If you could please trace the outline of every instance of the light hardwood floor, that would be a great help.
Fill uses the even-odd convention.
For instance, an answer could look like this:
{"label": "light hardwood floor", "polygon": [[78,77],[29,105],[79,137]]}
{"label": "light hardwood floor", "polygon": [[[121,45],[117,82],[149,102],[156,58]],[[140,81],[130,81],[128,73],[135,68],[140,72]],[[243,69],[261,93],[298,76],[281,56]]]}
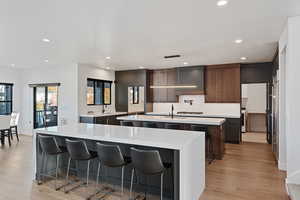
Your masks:
{"label": "light hardwood floor", "polygon": [[[285,173],[277,171],[273,158],[270,145],[265,144],[247,143],[240,145],[226,145],[227,151],[223,161],[216,161],[211,165],[208,166],[206,179],[207,183],[207,187],[203,195],[199,200],[287,200],[284,184]],[[80,200],[84,199],[81,195],[73,194],[65,194],[59,191],[55,191],[50,187],[45,185],[39,186],[31,182],[32,172],[32,141],[31,137],[25,136],[21,136],[19,145],[14,139],[12,147],[7,146],[0,149],[0,200],[14,200],[18,199],[27,200]]]}
{"label": "light hardwood floor", "polygon": [[223,160],[215,162],[207,168],[206,179],[207,186],[205,191],[200,200],[288,200],[284,185],[285,173],[279,171],[276,167],[271,149],[271,145],[258,143],[244,143],[240,145],[232,144],[226,144],[226,153]]}
{"label": "light hardwood floor", "polygon": [[248,142],[263,143],[267,143],[266,136],[266,132],[247,132],[242,134],[242,141],[244,142]]}

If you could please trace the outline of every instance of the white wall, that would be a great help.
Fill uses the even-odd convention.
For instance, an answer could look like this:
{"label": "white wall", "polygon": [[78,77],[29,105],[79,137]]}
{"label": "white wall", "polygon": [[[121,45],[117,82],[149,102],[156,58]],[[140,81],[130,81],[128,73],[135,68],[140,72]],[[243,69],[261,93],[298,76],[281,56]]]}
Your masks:
{"label": "white wall", "polygon": [[[264,83],[262,84],[247,84],[247,99],[246,110],[251,113],[265,113],[266,111],[266,84]],[[244,93],[244,91],[245,87],[242,87],[242,93]]]}
{"label": "white wall", "polygon": [[20,70],[22,77],[22,91],[21,106],[22,110],[21,114],[22,118],[20,122],[22,133],[27,134],[31,134],[33,127],[33,89],[28,86],[29,84],[46,83],[61,83],[58,92],[58,122],[60,125],[63,119],[67,123],[78,122],[78,107],[77,100],[78,102],[77,77],[77,64],[73,64],[68,66],[59,66],[51,68],[44,68],[24,69]]}
{"label": "white wall", "polygon": [[[90,65],[83,64],[79,64],[78,67],[78,107],[79,115],[82,114],[86,114],[89,112],[87,111],[92,111],[96,113],[101,113],[102,111],[103,105],[88,106],[86,101],[87,83],[87,78],[92,78],[97,79],[114,81],[115,79],[115,72],[113,71],[101,69],[101,68]],[[110,106],[107,106],[107,110],[115,111],[115,85],[113,82],[112,86],[111,97],[112,97],[111,104]]]}
{"label": "white wall", "polygon": [[[195,95],[195,97],[194,98],[192,94],[190,99],[189,97],[188,99],[194,100],[193,104],[192,105],[184,103],[182,99],[179,101],[182,103],[173,103],[175,112],[185,111],[192,112],[204,112],[204,114],[215,115],[227,115],[240,116],[240,104],[238,103],[204,103],[204,96],[202,95]],[[171,111],[171,107],[172,103],[154,103],[153,106],[153,112],[158,113],[168,113]],[[189,95],[185,95],[186,98]]]}
{"label": "white wall", "polygon": [[[287,183],[293,183],[300,184],[300,145],[299,122],[300,108],[299,104],[300,100],[300,95],[299,91],[300,87],[299,83],[300,65],[300,59],[299,55],[300,49],[300,17],[293,17],[288,19],[287,42],[287,52],[285,74],[285,80],[280,79],[280,83],[285,82],[285,89],[286,99],[285,106],[286,104],[285,126],[286,136],[287,174]],[[280,49],[284,49],[281,46]]]}
{"label": "white wall", "polygon": [[285,84],[286,78],[286,54],[288,39],[288,31],[287,27],[285,27],[279,41],[279,69],[278,73],[279,91],[279,120],[278,118],[279,124],[279,131],[278,135],[279,143],[279,153],[278,164],[278,168],[282,170],[287,170],[287,152],[286,135],[286,82]]}

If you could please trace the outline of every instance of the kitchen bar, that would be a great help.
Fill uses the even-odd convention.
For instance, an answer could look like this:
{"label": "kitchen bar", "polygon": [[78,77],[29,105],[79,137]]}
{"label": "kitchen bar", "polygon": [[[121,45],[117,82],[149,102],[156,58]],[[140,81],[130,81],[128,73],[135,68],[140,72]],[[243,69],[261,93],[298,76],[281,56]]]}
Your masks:
{"label": "kitchen bar", "polygon": [[[38,179],[38,175],[41,165],[41,152],[38,143],[38,135],[46,135],[55,136],[60,145],[64,145],[66,137],[67,138],[86,141],[90,150],[94,150],[96,142],[119,144],[124,152],[130,157],[129,151],[130,147],[136,147],[150,149],[155,149],[159,150],[163,160],[172,163],[171,173],[167,173],[166,178],[166,191],[168,199],[180,200],[184,200],[188,199],[193,200],[197,200],[203,192],[205,185],[205,140],[204,133],[198,132],[179,130],[156,129],[154,132],[153,129],[134,127],[126,127],[110,125],[87,124],[79,123],[70,125],[45,128],[35,130],[34,139],[35,168],[34,179]],[[128,179],[129,173],[125,169],[125,187],[129,185],[129,181]],[[95,172],[91,170],[91,178],[95,179]],[[67,158],[63,156],[63,161],[60,163],[67,163]],[[147,184],[151,184],[157,183],[155,181]],[[155,192],[155,185],[152,185],[154,189]],[[93,166],[91,169],[95,169]]]}
{"label": "kitchen bar", "polygon": [[193,117],[165,116],[143,115],[131,115],[127,116],[117,117],[117,119],[122,121],[143,122],[149,122],[156,123],[157,128],[162,128],[166,127],[166,124],[179,124],[182,130],[190,131],[192,129],[192,125],[200,125],[207,129],[207,134],[209,134],[212,145],[212,157],[221,160],[223,157],[225,152],[224,137],[224,124],[226,120],[225,118],[199,118]]}

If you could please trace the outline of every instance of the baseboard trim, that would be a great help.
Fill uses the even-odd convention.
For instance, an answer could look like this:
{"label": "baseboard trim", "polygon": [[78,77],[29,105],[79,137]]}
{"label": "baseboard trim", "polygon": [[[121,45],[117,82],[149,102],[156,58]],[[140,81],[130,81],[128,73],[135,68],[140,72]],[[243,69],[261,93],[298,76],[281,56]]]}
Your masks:
{"label": "baseboard trim", "polygon": [[287,168],[286,163],[285,163],[278,161],[278,169],[283,171],[287,171]]}

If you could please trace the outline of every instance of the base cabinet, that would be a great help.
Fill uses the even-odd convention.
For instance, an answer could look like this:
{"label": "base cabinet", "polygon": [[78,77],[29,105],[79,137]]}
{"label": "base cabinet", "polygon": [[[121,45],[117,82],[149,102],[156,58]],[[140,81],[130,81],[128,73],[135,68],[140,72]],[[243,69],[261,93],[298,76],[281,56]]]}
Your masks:
{"label": "base cabinet", "polygon": [[116,119],[121,115],[117,115],[119,116],[107,116],[91,117],[80,117],[80,123],[99,124],[112,125],[120,125],[120,121]]}
{"label": "base cabinet", "polygon": [[225,141],[226,143],[230,143],[239,144],[241,141],[241,120],[238,118],[226,118],[225,129]]}

